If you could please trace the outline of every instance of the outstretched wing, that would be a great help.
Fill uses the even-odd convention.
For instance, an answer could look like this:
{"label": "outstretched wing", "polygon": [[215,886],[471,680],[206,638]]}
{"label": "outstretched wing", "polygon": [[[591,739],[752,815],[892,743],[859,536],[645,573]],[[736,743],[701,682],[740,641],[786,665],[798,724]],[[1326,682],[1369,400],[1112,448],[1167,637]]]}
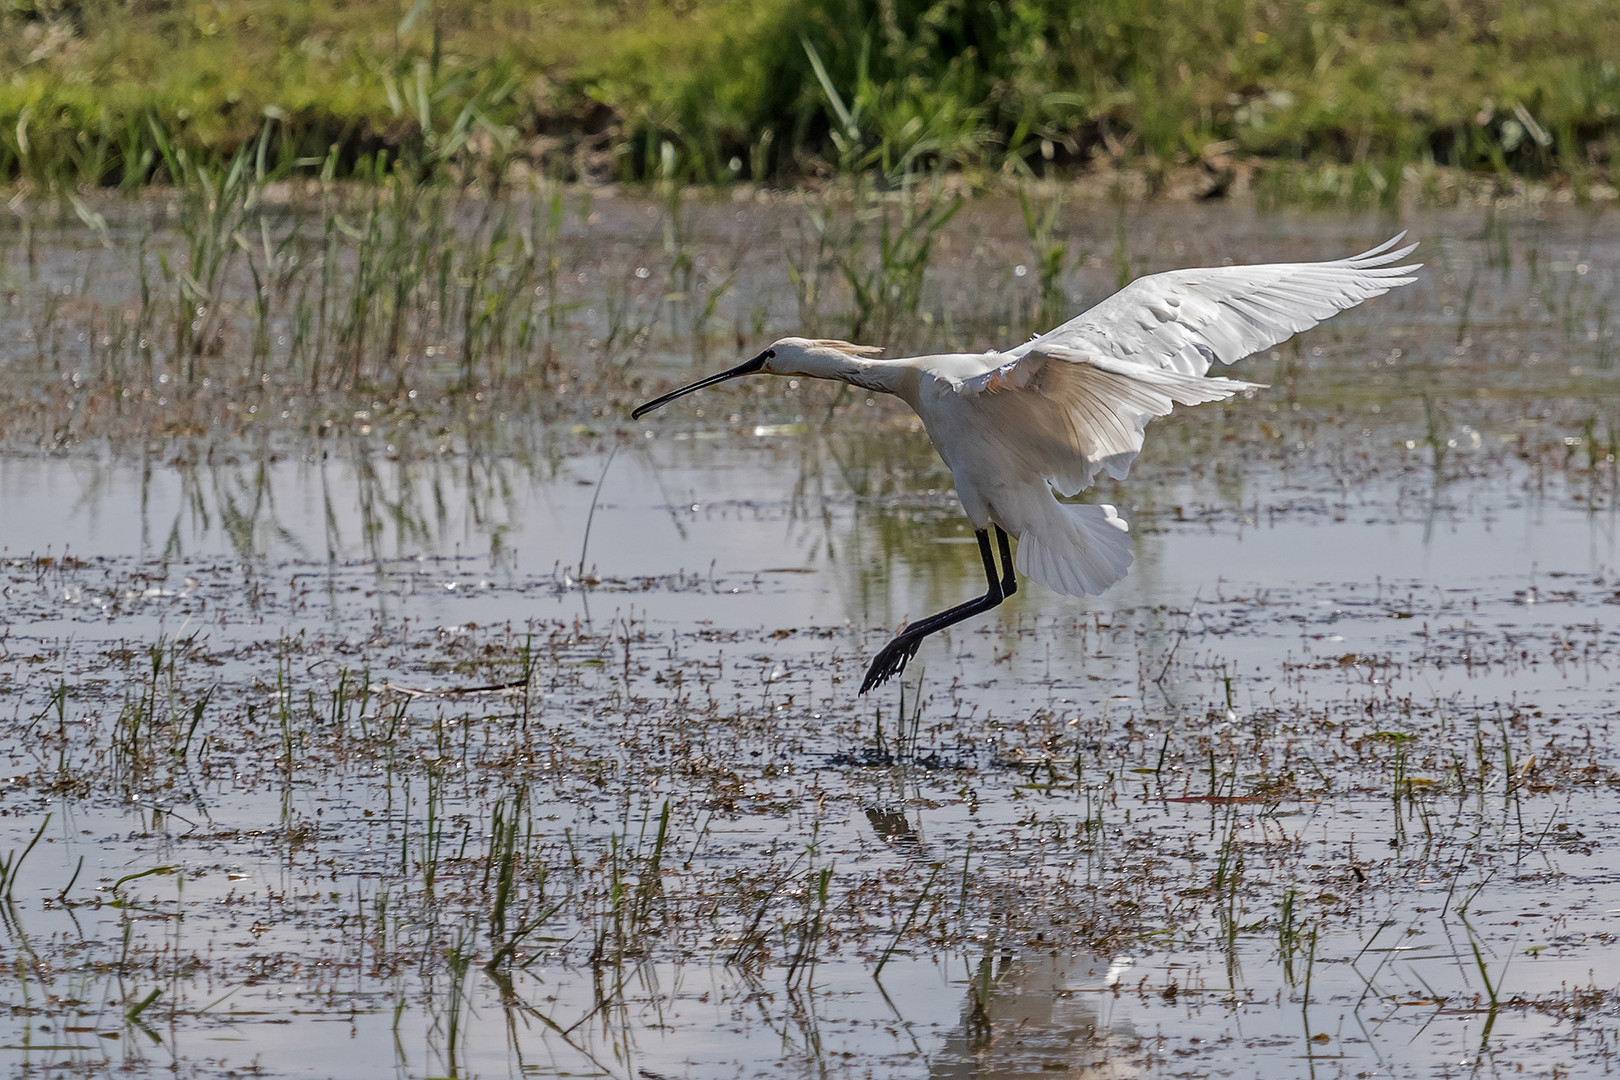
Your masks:
{"label": "outstretched wing", "polygon": [[1192,375],[1203,375],[1215,359],[1228,364],[1316,325],[1332,315],[1415,279],[1413,274],[1422,264],[1391,266],[1411,253],[1418,244],[1397,248],[1405,232],[1361,254],[1336,261],[1183,269],[1143,277],[1060,327],[1003,354],[1017,359],[1060,346],[1082,354],[1106,357]]}
{"label": "outstretched wing", "polygon": [[1168,414],[1174,405],[1194,405],[1225,398],[1260,385],[1221,377],[1207,377],[1133,363],[1053,344],[1045,345],[984,374],[958,383],[956,393],[981,416],[983,436],[998,443],[1003,459],[1025,474],[1045,477],[1061,494],[1072,495],[1090,486],[1100,469],[1116,479],[1123,479],[1142,444],[1144,427],[1151,418]]}

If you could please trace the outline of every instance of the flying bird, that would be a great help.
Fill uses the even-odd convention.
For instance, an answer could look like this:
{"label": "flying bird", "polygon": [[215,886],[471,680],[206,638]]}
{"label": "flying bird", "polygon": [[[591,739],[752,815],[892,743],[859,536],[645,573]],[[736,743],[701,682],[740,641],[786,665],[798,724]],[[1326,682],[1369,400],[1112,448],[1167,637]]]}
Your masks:
{"label": "flying bird", "polygon": [[783,338],[747,362],[663,395],[633,410],[637,419],[678,397],[739,376],[761,373],[836,380],[901,398],[916,412],[953,478],[963,511],[973,524],[987,582],[986,594],[905,626],[872,660],[859,690],[862,695],[903,670],[927,636],[998,605],[1017,590],[1016,572],[1072,597],[1099,594],[1124,577],[1134,559],[1127,524],[1112,505],[1062,502],[1090,487],[1100,472],[1122,481],[1142,446],[1146,422],[1183,406],[1222,400],[1263,385],[1206,374],[1214,361],[1230,364],[1390,289],[1410,283],[1421,264],[1396,265],[1418,245],[1399,246],[1405,232],[1365,252],[1333,261],[1185,269],[1145,276],[1070,321],[1011,350],[881,359],[878,348],[829,339]]}

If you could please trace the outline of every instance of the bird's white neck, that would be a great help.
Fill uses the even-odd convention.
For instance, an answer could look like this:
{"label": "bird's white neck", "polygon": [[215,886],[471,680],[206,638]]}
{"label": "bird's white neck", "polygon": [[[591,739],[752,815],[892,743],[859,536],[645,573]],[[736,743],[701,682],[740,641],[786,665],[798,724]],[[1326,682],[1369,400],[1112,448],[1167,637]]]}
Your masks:
{"label": "bird's white neck", "polygon": [[906,377],[910,376],[913,383],[917,374],[911,367],[897,360],[873,359],[846,357],[831,377],[869,391],[905,396]]}
{"label": "bird's white neck", "polygon": [[910,361],[883,359],[860,356],[823,342],[798,342],[779,342],[773,347],[767,370],[778,374],[803,376],[844,382],[869,391],[898,395],[908,399],[917,382],[917,373]]}

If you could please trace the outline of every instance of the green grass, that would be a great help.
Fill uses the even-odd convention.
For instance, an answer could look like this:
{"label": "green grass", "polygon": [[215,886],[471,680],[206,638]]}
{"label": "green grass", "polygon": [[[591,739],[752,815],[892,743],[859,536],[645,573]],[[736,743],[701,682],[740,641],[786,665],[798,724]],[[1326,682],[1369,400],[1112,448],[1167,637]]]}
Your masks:
{"label": "green grass", "polygon": [[1604,43],[1620,40],[1620,8],[1603,0],[1479,3],[1292,0],[1264,6],[1237,0],[963,3],[952,0],[744,0],[546,5],[509,0],[365,0],[332,7],[306,0],[182,0],[130,6],[102,0],[3,0],[0,24],[0,178],[46,186],[127,185],[170,179],[161,143],[222,159],[253,142],[270,118],[274,160],[312,172],[366,178],[400,165],[421,173],[521,160],[555,175],[644,179],[667,175],[671,152],[683,179],[785,181],[830,171],[875,170],[891,174],[942,162],[987,179],[999,172],[1132,165],[1157,173],[1179,166],[1286,165],[1273,191],[1296,198],[1373,200],[1402,185],[1405,166],[1428,163],[1493,174],[1561,178],[1582,185],[1610,179],[1620,141],[1620,63]]}

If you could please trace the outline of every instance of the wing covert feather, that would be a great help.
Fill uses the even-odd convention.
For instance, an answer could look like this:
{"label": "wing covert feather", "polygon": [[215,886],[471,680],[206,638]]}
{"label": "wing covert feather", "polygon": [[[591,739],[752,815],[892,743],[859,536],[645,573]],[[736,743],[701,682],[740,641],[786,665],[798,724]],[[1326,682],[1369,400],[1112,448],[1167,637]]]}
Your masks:
{"label": "wing covert feather", "polygon": [[1416,244],[1397,248],[1405,233],[1350,258],[1314,263],[1289,263],[1176,270],[1143,277],[1063,325],[1003,354],[1015,359],[1056,346],[1192,375],[1203,375],[1215,359],[1228,364],[1310,328],[1334,314],[1411,281],[1421,264],[1393,265],[1416,249]]}
{"label": "wing covert feather", "polygon": [[1023,474],[1045,477],[1062,495],[1073,495],[1090,486],[1100,470],[1123,480],[1143,443],[1144,428],[1151,418],[1168,414],[1175,405],[1195,405],[1226,398],[1259,385],[1221,377],[1203,377],[1085,354],[1054,344],[959,384],[955,392],[987,422],[974,426],[996,444],[998,459]]}

